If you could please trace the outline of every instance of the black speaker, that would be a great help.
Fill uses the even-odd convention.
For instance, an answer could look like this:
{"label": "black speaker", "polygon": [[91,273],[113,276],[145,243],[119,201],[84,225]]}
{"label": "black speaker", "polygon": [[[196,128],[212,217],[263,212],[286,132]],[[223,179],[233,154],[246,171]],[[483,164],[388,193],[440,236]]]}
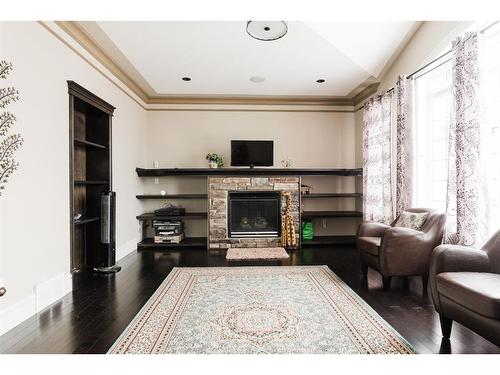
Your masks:
{"label": "black speaker", "polygon": [[101,238],[102,262],[100,267],[95,267],[93,271],[105,273],[114,273],[120,271],[121,267],[116,265],[116,193],[111,191],[101,193]]}

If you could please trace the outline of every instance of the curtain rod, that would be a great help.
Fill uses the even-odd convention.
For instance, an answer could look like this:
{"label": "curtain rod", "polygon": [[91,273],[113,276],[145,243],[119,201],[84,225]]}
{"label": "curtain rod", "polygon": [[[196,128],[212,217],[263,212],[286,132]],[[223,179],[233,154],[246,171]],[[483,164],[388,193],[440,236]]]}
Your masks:
{"label": "curtain rod", "polygon": [[412,73],[405,78],[410,79],[412,78],[412,77],[420,72],[433,64],[438,61],[452,52],[452,50],[451,49],[434,59],[430,62],[426,64]]}
{"label": "curtain rod", "polygon": [[[453,49],[450,49],[438,57],[434,59],[430,62],[426,64],[412,73],[405,78],[410,79],[414,76],[420,72],[451,53]],[[479,31],[479,33],[483,34],[484,33],[491,28],[499,23],[500,21],[496,21],[488,25]],[[435,67],[434,69],[439,67],[450,60],[451,59],[448,59]],[[394,91],[394,87],[384,91],[384,93],[390,93],[390,92]],[[360,109],[364,108],[365,104],[363,106],[358,109]]]}
{"label": "curtain rod", "polygon": [[[452,48],[441,55],[425,65],[415,71],[409,75],[408,74],[407,79],[411,79],[412,77],[428,67],[439,60],[446,56],[452,52]],[[495,21],[478,32],[482,34],[484,33],[492,27],[496,25],[500,21]]]}

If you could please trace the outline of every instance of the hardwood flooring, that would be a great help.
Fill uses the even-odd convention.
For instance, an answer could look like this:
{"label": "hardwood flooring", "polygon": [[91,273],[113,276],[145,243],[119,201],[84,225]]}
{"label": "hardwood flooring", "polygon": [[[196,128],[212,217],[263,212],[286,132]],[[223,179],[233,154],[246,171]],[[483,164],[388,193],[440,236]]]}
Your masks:
{"label": "hardwood flooring", "polygon": [[350,246],[306,248],[299,252],[292,253],[290,260],[263,263],[235,262],[227,263],[224,252],[207,254],[206,250],[186,249],[179,251],[146,251],[130,254],[121,261],[122,271],[115,275],[106,276],[84,273],[74,275],[74,291],[35,316],[0,337],[0,353],[105,353],[173,268],[177,266],[285,265],[327,265],[403,336],[408,340],[419,353],[500,353],[500,348],[487,341],[461,325],[454,323],[451,342],[442,342],[438,317],[428,296],[422,296],[421,278],[411,278],[406,286],[403,279],[394,278],[390,292],[383,292],[380,274],[370,270],[368,276],[368,289],[361,284],[361,274],[356,250]]}

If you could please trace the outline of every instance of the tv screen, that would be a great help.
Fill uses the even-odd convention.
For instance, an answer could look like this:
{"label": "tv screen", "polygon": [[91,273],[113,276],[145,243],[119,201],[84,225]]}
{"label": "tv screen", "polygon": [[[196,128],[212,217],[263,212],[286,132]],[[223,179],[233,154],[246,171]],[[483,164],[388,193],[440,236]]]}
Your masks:
{"label": "tv screen", "polygon": [[231,140],[231,166],[273,166],[273,141],[262,141],[240,140]]}

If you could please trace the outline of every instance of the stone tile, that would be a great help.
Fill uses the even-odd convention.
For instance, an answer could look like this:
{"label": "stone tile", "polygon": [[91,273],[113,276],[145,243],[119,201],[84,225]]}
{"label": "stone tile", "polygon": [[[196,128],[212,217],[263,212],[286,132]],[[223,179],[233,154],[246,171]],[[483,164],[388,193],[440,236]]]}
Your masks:
{"label": "stone tile", "polygon": [[259,191],[274,190],[272,185],[248,185],[246,188],[247,190],[252,191]]}
{"label": "stone tile", "polygon": [[227,224],[227,220],[225,220],[222,218],[211,218],[210,221],[210,228],[222,228],[226,229]]}
{"label": "stone tile", "polygon": [[256,186],[269,185],[269,178],[265,177],[264,178],[260,177],[253,177],[252,179],[251,177],[251,182],[252,186]]}
{"label": "stone tile", "polygon": [[227,192],[222,190],[212,190],[210,193],[210,197],[213,199],[227,199]]}
{"label": "stone tile", "polygon": [[287,191],[292,190],[298,190],[298,184],[290,183],[275,183],[274,186],[274,190],[283,190]]}

